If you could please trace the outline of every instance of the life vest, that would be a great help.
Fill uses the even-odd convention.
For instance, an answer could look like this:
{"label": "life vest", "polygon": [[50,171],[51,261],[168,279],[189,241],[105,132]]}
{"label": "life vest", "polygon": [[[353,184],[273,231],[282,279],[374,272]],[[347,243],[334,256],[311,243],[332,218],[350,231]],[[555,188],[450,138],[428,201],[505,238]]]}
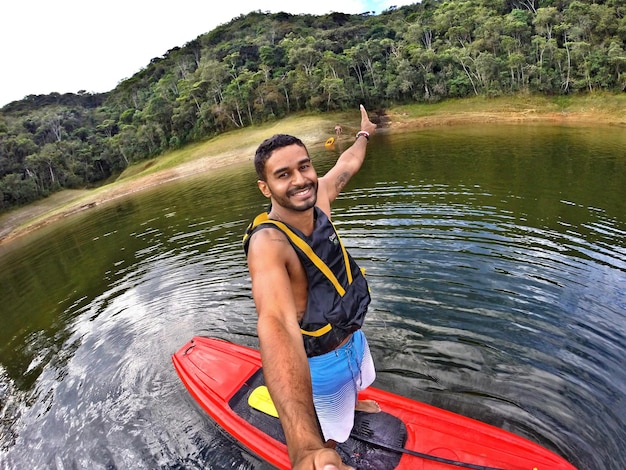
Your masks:
{"label": "life vest", "polygon": [[308,357],[320,355],[333,350],[351,333],[361,328],[370,300],[369,289],[362,271],[346,250],[330,220],[321,209],[315,207],[315,226],[311,236],[306,236],[298,230],[279,221],[269,219],[268,213],[262,213],[248,226],[243,241],[244,249],[247,255],[250,236],[257,230],[270,227],[275,227],[286,235],[302,263],[308,279],[308,293],[306,310],[300,322],[306,352]]}

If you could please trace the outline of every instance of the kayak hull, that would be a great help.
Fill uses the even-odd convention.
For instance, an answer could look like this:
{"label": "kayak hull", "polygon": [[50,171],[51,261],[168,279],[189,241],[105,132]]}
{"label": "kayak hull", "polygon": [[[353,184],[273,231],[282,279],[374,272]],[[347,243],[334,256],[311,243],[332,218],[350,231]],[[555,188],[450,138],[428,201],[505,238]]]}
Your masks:
{"label": "kayak hull", "polygon": [[[382,414],[357,413],[353,435],[339,450],[345,462],[355,467],[388,469],[449,469],[453,466],[445,461],[470,464],[464,468],[497,468],[511,470],[571,470],[576,469],[561,457],[531,441],[499,428],[373,387],[359,393],[359,399],[375,400],[381,406]],[[281,426],[278,419],[249,407],[246,399],[254,388],[263,383],[262,366],[259,351],[215,338],[197,336],[184,345],[172,357],[175,368],[187,390],[209,415],[226,431],[256,455],[280,469],[291,469]],[[397,446],[412,452],[427,455],[423,457],[399,452]],[[375,467],[373,461],[385,467]],[[396,441],[401,433],[402,442]],[[401,426],[401,430],[392,427]]]}

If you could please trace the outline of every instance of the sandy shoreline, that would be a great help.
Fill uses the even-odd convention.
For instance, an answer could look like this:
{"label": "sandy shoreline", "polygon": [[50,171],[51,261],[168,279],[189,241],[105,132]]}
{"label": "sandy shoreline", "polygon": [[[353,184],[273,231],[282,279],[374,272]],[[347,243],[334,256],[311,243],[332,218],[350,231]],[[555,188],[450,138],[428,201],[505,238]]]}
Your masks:
{"label": "sandy shoreline", "polygon": [[[243,146],[211,155],[208,145],[206,155],[172,168],[116,181],[100,188],[89,190],[65,190],[30,205],[0,215],[0,245],[6,244],[22,236],[60,220],[112,200],[179,179],[200,174],[247,160],[243,155],[253,155],[255,147]],[[537,112],[533,109],[511,112],[471,112],[411,118],[404,114],[392,113],[386,116],[389,121],[384,132],[393,133],[408,132],[422,128],[474,123],[537,122],[589,125],[615,125],[621,127],[626,126],[626,118],[618,118],[598,112],[555,112],[549,113]],[[324,142],[327,134],[320,131],[306,134],[296,133],[307,142]]]}

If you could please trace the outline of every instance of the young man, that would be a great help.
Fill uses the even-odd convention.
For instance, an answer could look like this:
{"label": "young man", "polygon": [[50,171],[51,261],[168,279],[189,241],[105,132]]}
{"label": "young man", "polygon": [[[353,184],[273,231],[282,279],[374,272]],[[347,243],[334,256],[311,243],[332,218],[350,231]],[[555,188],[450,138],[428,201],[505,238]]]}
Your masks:
{"label": "young man", "polygon": [[255,160],[259,189],[271,202],[270,211],[257,217],[247,230],[244,241],[252,283],[252,291],[258,315],[258,333],[266,383],[279,414],[293,468],[297,470],[348,470],[334,450],[334,443],[347,440],[354,421],[354,409],[372,412],[380,411],[376,403],[356,400],[357,392],[374,382],[375,371],[367,343],[360,329],[370,300],[367,284],[360,269],[345,250],[331,222],[331,204],[364,162],[368,140],[377,127],[369,119],[366,110],[361,106],[361,128],[353,145],[341,154],[335,165],[322,177],[318,178],[304,144],[296,137],[280,134],[264,141],[257,150]]}

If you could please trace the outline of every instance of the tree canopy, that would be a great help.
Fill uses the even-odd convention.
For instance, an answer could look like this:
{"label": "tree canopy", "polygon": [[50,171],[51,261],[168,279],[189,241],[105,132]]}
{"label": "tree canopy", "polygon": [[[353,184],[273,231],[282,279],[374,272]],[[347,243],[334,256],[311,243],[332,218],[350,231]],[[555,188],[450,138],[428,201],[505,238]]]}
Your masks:
{"label": "tree canopy", "polygon": [[473,96],[495,96],[520,93],[561,94],[586,93],[598,90],[621,92],[626,91],[626,7],[620,0],[424,0],[420,3],[387,10],[378,15],[333,13],[319,16],[256,11],[239,17],[151,61],[145,68],[107,93],[31,95],[0,109],[0,210],[27,204],[60,189],[93,186],[123,171],[129,164],[150,158],[168,150],[233,129],[281,118],[293,112],[343,110],[365,102],[370,108]]}

